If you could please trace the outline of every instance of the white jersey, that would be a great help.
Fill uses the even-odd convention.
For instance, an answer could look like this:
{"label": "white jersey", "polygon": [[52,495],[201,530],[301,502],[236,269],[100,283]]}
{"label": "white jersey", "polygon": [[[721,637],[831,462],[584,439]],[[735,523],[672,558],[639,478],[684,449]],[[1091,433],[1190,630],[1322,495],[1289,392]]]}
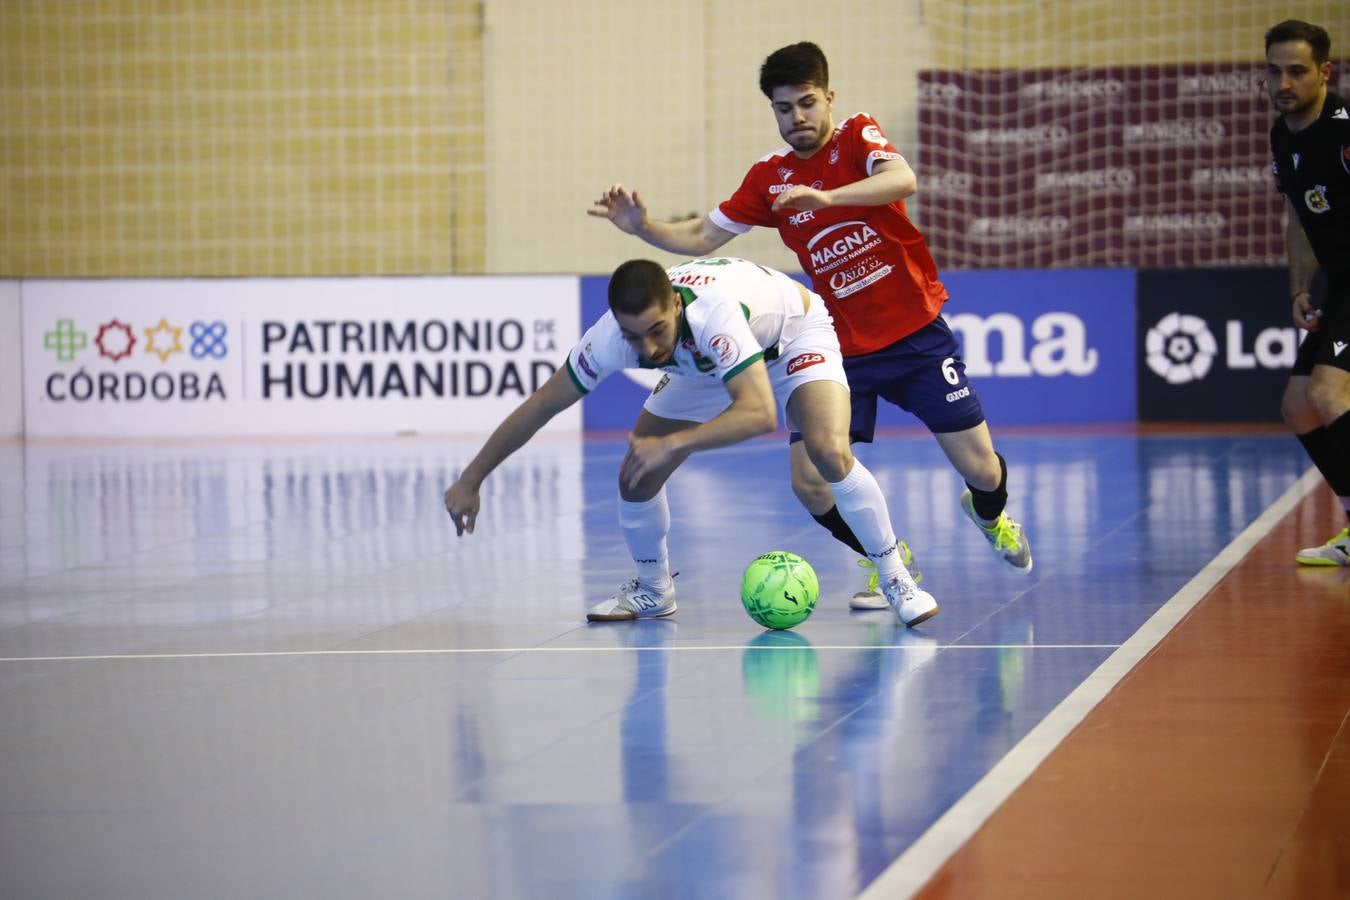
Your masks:
{"label": "white jersey", "polygon": [[669,361],[659,366],[644,361],[624,338],[611,311],[607,311],[583,336],[569,354],[566,366],[576,387],[587,394],[609,375],[624,369],[649,368],[683,376],[715,378],[725,382],[759,359],[770,361],[801,331],[805,317],[802,288],[785,274],[738,258],[706,258],[686,261],[666,270],[674,289],[682,296],[684,307],[680,325],[681,336]]}

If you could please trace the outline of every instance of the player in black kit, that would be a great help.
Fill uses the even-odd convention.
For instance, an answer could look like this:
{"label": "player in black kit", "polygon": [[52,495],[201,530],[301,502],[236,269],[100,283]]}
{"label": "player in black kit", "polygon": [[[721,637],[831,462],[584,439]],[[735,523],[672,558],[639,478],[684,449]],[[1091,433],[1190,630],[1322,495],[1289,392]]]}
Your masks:
{"label": "player in black kit", "polygon": [[[1287,249],[1294,325],[1307,331],[1282,400],[1282,414],[1350,516],[1350,107],[1327,87],[1331,75],[1330,38],[1323,28],[1297,20],[1287,20],[1271,28],[1265,36],[1267,90],[1280,116],[1270,131],[1275,184],[1288,203]],[[1299,551],[1296,560],[1304,565],[1345,566],[1350,562],[1350,528],[1344,528],[1324,545]],[[1329,286],[1320,308],[1315,307],[1309,288],[1319,265]]]}

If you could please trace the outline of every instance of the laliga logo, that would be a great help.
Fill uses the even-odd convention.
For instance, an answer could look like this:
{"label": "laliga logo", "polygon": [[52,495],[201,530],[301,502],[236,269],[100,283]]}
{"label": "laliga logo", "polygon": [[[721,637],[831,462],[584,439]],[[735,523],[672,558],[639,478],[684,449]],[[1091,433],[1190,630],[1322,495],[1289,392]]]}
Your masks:
{"label": "laliga logo", "polygon": [[1209,371],[1218,348],[1216,340],[1203,321],[1195,316],[1171,312],[1148,331],[1145,344],[1147,364],[1151,370],[1171,384],[1180,384],[1204,378]]}

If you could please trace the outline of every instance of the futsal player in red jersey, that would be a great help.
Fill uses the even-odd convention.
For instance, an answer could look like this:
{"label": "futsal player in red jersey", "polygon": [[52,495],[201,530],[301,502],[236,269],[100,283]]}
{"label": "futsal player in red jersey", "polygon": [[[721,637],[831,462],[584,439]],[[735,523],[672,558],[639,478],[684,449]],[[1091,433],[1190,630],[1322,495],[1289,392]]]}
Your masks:
{"label": "futsal player in red jersey", "polygon": [[[668,222],[650,219],[640,194],[616,183],[603,194],[588,213],[607,218],[621,230],[669,252],[699,256],[710,253],[755,226],[773,227],[796,256],[834,318],[852,396],[851,441],[872,442],[879,398],[916,415],[933,434],[967,487],[959,502],[1001,559],[1016,571],[1030,573],[1033,563],[1027,536],[1007,512],[1007,465],[995,450],[978,396],[966,376],[957,341],[939,312],[948,297],[922,235],[906,214],[903,200],[918,190],[914,172],[871,116],[858,112],[835,125],[827,59],[815,43],[802,42],[774,51],[760,67],[760,89],[770,100],[779,131],[787,145],[757,160],[733,195],[703,217]],[[865,558],[865,552],[835,507],[828,489],[793,433],[791,458],[793,490],[815,520]],[[849,604],[858,609],[887,609],[873,579]]]}

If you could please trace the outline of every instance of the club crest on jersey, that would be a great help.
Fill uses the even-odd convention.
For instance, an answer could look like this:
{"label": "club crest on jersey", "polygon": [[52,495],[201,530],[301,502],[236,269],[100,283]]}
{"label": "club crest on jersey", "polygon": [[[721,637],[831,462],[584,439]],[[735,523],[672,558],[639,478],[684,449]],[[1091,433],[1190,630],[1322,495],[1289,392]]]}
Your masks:
{"label": "club crest on jersey", "polygon": [[731,363],[739,354],[738,344],[729,336],[725,334],[718,334],[711,339],[710,347],[724,366]]}
{"label": "club crest on jersey", "polygon": [[779,167],[777,171],[781,181],[786,182],[790,181],[794,173],[792,170],[785,167]]}
{"label": "club crest on jersey", "polygon": [[1326,186],[1322,185],[1315,185],[1313,188],[1305,192],[1304,197],[1305,203],[1309,210],[1317,214],[1328,212],[1330,208],[1329,202],[1326,196]]}
{"label": "club crest on jersey", "polygon": [[1293,168],[1296,172],[1298,169],[1301,157],[1299,153],[1293,153],[1292,158]]}
{"label": "club crest on jersey", "polygon": [[837,145],[832,148],[828,161],[830,165],[834,165],[838,163],[840,153],[840,149]]}

